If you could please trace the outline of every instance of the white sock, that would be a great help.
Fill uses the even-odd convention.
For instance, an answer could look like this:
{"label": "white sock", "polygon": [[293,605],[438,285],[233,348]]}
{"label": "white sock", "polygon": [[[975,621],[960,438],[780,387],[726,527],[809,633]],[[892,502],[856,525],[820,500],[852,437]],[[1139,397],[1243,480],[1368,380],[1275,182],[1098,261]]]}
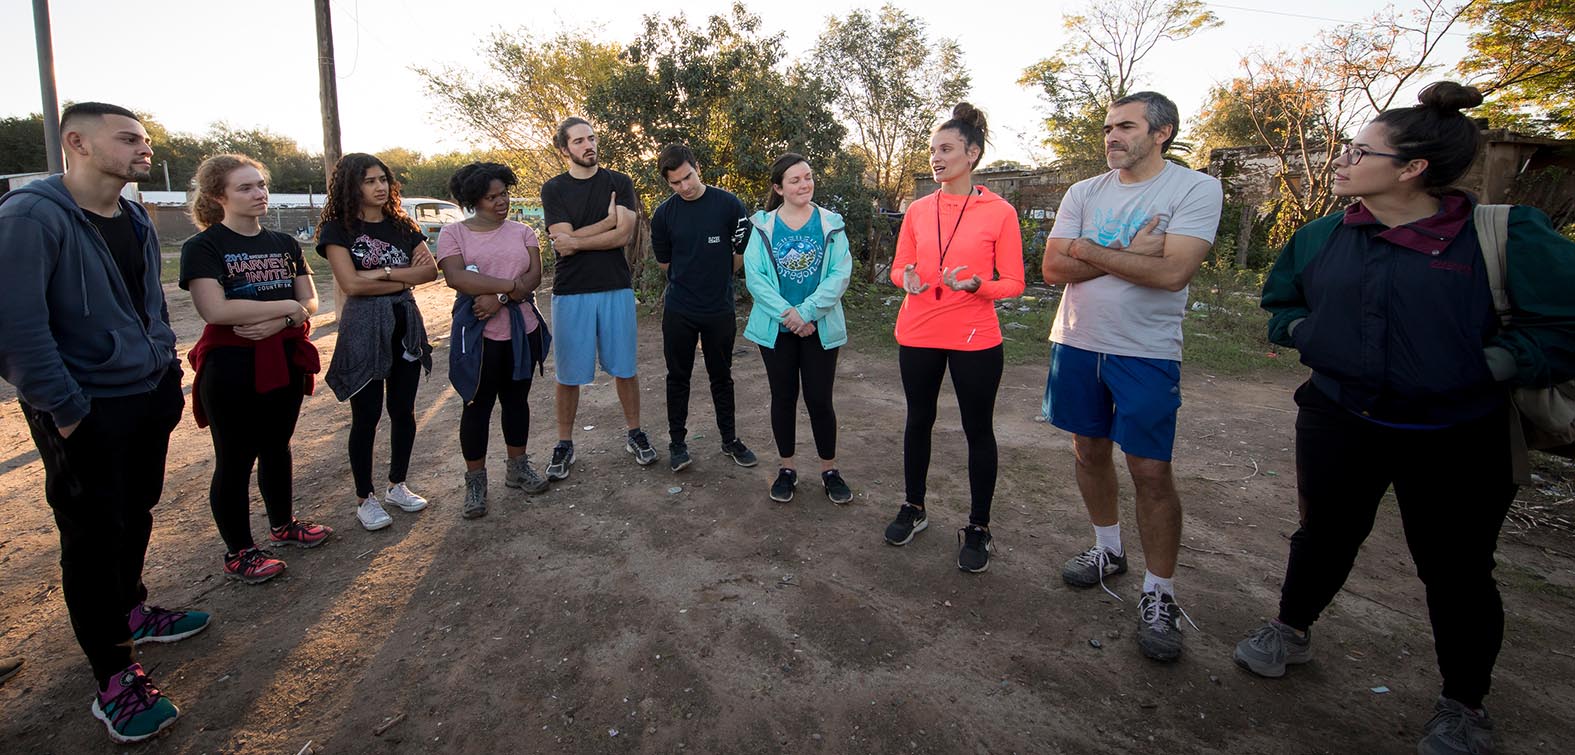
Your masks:
{"label": "white sock", "polygon": [[1146,570],[1145,573],[1143,592],[1153,592],[1161,594],[1167,594],[1174,597],[1173,578],[1161,578]]}
{"label": "white sock", "polygon": [[1097,544],[1112,554],[1119,556],[1123,554],[1120,533],[1120,525],[1119,523],[1109,526],[1093,526]]}

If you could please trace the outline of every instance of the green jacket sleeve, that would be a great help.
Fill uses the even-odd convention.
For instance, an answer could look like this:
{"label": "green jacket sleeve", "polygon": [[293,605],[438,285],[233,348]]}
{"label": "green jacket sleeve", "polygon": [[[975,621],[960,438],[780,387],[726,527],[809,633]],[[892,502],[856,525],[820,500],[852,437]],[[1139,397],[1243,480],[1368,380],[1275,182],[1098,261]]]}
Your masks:
{"label": "green jacket sleeve", "polygon": [[1514,358],[1515,372],[1510,382],[1519,386],[1546,386],[1575,379],[1575,243],[1558,232],[1544,213],[1533,207],[1515,206],[1510,212],[1505,286],[1511,306],[1508,326],[1491,340],[1487,346],[1505,349]]}
{"label": "green jacket sleeve", "polygon": [[1308,224],[1297,230],[1284,246],[1265,280],[1260,306],[1271,314],[1268,326],[1268,339],[1273,343],[1294,348],[1290,333],[1296,324],[1310,314],[1302,287],[1302,272],[1310,261],[1321,251],[1336,224],[1340,223],[1343,215],[1341,211]]}

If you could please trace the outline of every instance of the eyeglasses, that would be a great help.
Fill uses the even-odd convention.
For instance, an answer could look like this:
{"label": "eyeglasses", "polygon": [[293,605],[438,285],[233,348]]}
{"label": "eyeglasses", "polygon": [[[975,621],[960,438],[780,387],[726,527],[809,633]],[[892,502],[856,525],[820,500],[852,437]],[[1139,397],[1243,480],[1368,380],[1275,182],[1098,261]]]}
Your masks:
{"label": "eyeglasses", "polygon": [[1359,164],[1364,157],[1370,155],[1374,156],[1387,157],[1398,160],[1404,160],[1403,156],[1392,153],[1384,153],[1366,149],[1352,145],[1347,145],[1340,157],[1347,160],[1348,164],[1353,166]]}

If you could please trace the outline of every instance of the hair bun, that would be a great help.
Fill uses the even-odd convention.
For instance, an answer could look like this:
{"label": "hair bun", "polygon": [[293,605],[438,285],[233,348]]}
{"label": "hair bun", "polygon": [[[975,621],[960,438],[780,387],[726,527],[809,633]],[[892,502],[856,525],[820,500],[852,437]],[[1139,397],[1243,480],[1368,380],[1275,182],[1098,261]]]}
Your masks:
{"label": "hair bun", "polygon": [[960,102],[952,109],[952,117],[974,126],[984,132],[988,130],[985,114],[968,102]]}
{"label": "hair bun", "polygon": [[1477,88],[1450,81],[1440,81],[1427,86],[1418,94],[1418,100],[1422,105],[1439,110],[1456,112],[1460,110],[1473,108],[1482,104],[1484,98]]}

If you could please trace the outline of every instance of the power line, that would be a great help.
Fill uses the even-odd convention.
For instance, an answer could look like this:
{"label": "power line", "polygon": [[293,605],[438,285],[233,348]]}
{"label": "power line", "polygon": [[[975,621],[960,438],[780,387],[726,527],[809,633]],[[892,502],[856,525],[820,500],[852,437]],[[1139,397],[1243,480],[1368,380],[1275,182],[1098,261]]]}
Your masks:
{"label": "power line", "polygon": [[[1264,9],[1236,6],[1210,2],[1204,2],[1204,6],[1227,10],[1231,10],[1309,20],[1316,20],[1346,25],[1358,24],[1364,22],[1350,20]],[[1471,34],[1460,32],[1446,32],[1445,36],[1469,37]]]}

